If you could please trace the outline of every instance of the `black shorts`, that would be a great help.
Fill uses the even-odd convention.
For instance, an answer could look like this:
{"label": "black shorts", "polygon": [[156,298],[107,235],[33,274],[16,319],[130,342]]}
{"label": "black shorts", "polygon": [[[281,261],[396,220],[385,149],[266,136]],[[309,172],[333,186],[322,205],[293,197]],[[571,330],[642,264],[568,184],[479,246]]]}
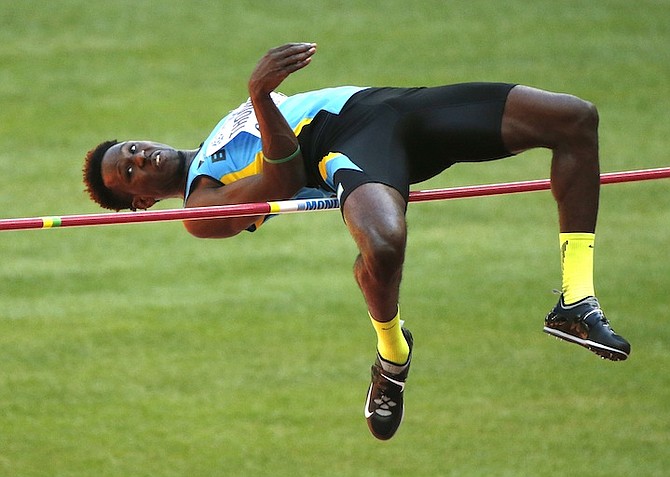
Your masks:
{"label": "black shorts", "polygon": [[343,205],[349,193],[362,184],[372,182],[382,183],[397,189],[408,201],[410,185],[432,178],[455,163],[488,161],[512,155],[504,146],[501,136],[501,121],[507,97],[514,85],[503,83],[468,83],[447,86],[424,88],[368,88],[353,95],[338,115],[322,112],[315,117],[306,136],[300,138],[310,183],[329,188],[319,171],[318,162],[329,154],[335,152],[345,155],[356,167],[338,169],[334,175],[335,189],[341,184],[340,201]]}

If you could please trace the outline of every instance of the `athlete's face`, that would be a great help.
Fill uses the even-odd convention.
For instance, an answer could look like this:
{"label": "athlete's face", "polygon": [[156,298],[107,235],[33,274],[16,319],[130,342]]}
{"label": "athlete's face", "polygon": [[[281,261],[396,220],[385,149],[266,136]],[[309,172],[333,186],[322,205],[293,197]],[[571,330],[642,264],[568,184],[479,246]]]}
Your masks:
{"label": "athlete's face", "polygon": [[167,145],[144,141],[128,141],[112,146],[103,156],[101,168],[104,185],[121,197],[150,197],[156,199],[174,196],[183,182],[186,158],[184,154]]}

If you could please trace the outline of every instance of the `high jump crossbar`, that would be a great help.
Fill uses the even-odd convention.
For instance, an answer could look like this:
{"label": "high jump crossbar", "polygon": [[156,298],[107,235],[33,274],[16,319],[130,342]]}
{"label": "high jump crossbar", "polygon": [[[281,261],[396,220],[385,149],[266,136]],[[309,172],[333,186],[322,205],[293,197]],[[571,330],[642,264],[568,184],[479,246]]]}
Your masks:
{"label": "high jump crossbar", "polygon": [[[339,201],[335,198],[321,198],[317,199],[300,199],[242,204],[132,212],[115,212],[91,214],[0,219],[0,231],[43,229],[70,227],[79,227],[184,220],[227,218],[234,217],[329,210],[339,208]],[[551,188],[549,179],[525,181],[416,191],[410,193],[409,202],[418,202],[487,196],[547,190]],[[601,184],[608,184],[670,178],[670,166],[652,169],[634,170],[601,174]]]}

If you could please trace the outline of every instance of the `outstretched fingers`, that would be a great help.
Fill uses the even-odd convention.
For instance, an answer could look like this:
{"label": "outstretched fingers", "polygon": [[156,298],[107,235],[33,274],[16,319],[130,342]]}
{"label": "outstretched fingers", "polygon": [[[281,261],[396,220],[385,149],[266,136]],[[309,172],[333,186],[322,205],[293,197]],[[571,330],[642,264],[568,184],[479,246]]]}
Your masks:
{"label": "outstretched fingers", "polygon": [[316,43],[291,43],[270,49],[259,61],[252,73],[249,83],[249,88],[251,93],[261,93],[266,94],[277,88],[282,81],[291,74],[307,66],[311,61],[312,56],[316,53]]}
{"label": "outstretched fingers", "polygon": [[276,51],[270,50],[270,54],[276,54],[278,64],[288,72],[294,72],[308,65],[311,61],[312,56],[316,53],[316,43],[291,43],[277,48]]}

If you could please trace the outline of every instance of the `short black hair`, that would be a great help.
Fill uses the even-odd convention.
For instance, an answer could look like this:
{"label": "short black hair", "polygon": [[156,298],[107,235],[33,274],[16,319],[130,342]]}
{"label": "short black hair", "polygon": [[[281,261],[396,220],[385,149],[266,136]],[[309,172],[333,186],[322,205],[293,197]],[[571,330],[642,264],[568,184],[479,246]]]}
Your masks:
{"label": "short black hair", "polygon": [[83,180],[86,187],[86,191],[94,202],[98,203],[101,207],[117,211],[124,209],[132,209],[132,199],[118,197],[110,189],[105,186],[102,176],[102,160],[107,150],[119,142],[116,140],[109,140],[101,143],[87,153],[85,159],[83,170]]}

